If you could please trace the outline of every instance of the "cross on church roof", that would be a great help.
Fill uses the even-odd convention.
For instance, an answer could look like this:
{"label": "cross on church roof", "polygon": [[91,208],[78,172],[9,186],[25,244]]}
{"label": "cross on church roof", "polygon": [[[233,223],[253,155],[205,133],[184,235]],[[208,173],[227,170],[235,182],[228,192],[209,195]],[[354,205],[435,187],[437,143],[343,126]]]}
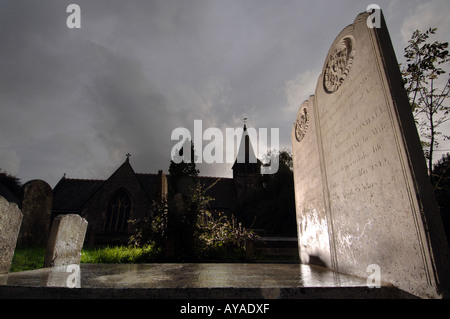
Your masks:
{"label": "cross on church roof", "polygon": [[127,157],[126,161],[129,161],[129,157],[132,155],[129,153],[127,153],[126,156]]}

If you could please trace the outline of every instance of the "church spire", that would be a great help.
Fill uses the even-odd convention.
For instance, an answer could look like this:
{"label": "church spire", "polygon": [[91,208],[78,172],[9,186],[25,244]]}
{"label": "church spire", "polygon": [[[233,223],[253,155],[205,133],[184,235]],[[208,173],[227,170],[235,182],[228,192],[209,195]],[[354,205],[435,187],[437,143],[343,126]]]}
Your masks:
{"label": "church spire", "polygon": [[233,172],[233,177],[238,197],[244,196],[255,189],[260,185],[260,171],[261,163],[256,156],[250,140],[249,132],[246,125],[247,117],[244,117],[244,125],[243,132],[236,159],[232,168]]}
{"label": "church spire", "polygon": [[249,133],[247,129],[247,117],[245,117],[244,119],[243,117],[244,124],[242,137],[240,143],[238,150],[237,156],[234,164],[238,163],[242,164],[257,163],[258,161],[251,143]]}

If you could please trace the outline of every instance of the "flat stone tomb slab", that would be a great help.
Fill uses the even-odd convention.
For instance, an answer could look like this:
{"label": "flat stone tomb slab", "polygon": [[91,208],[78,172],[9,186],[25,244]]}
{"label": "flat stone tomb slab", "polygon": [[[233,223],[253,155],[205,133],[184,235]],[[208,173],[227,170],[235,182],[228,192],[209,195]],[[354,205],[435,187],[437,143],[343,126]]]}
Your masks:
{"label": "flat stone tomb slab", "polygon": [[[260,288],[283,287],[366,287],[366,279],[340,274],[322,267],[311,265],[285,264],[214,264],[209,264],[81,264],[80,271],[81,288],[215,288]],[[24,286],[45,287],[49,284],[42,278],[52,277],[56,278],[55,274],[61,273],[59,287],[66,287],[68,275],[74,274],[73,270],[66,273],[65,269],[61,270],[49,268],[15,273],[3,276],[3,285],[12,286]],[[56,286],[55,279],[51,285]],[[53,277],[48,275],[53,273]]]}
{"label": "flat stone tomb slab", "polygon": [[54,299],[58,298],[109,299],[113,298],[177,299],[318,299],[407,298],[415,297],[390,285],[382,283],[380,289],[367,287],[367,279],[341,274],[321,266],[292,264],[221,264],[208,263],[206,264],[90,264],[73,265],[0,275],[0,298]]}

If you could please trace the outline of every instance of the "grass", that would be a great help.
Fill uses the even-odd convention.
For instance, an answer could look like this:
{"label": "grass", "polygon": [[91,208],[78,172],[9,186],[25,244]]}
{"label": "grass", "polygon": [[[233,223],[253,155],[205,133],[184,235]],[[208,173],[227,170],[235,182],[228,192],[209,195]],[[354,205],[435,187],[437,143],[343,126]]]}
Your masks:
{"label": "grass", "polygon": [[[162,249],[152,245],[147,245],[141,248],[128,246],[111,246],[91,248],[86,248],[81,251],[81,263],[102,263],[106,264],[137,263],[151,263],[164,261]],[[20,248],[16,249],[10,270],[10,272],[16,272],[43,268],[45,253],[45,248],[36,247],[30,248]],[[227,249],[221,245],[217,245],[202,253],[205,255],[200,260],[204,262],[245,261],[245,252],[241,249]],[[279,262],[285,260],[280,256],[264,256],[256,254],[255,261],[268,261]],[[292,258],[288,258],[290,261]]]}
{"label": "grass", "polygon": [[[158,261],[162,254],[162,250],[150,245],[148,245],[141,248],[123,246],[88,248],[82,250],[81,255],[81,263],[109,263],[113,264],[122,263],[149,263]],[[16,249],[14,255],[10,270],[10,272],[16,272],[43,268],[45,253],[45,248],[37,247],[32,247],[30,248],[20,248]]]}
{"label": "grass", "polygon": [[17,248],[15,251],[10,270],[10,272],[16,272],[29,270],[38,269],[43,267],[45,254],[46,249],[41,247],[33,247],[29,248]]}
{"label": "grass", "polygon": [[161,250],[152,245],[147,245],[140,248],[139,247],[117,246],[109,247],[111,246],[88,249],[83,249],[81,255],[81,263],[111,263],[115,264],[122,263],[148,263],[157,261],[161,255]]}

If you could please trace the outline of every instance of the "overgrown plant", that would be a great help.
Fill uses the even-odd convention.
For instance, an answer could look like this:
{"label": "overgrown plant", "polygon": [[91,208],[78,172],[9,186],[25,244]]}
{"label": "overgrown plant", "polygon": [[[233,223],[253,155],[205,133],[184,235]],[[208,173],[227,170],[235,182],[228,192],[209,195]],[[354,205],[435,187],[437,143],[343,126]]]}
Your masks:
{"label": "overgrown plant", "polygon": [[[165,250],[168,238],[176,233],[178,239],[177,243],[178,257],[184,260],[203,259],[209,255],[214,249],[220,248],[223,254],[228,250],[238,249],[243,251],[246,239],[253,239],[257,237],[253,232],[246,229],[233,215],[229,216],[223,213],[210,212],[209,207],[209,203],[214,199],[207,195],[207,191],[217,183],[217,181],[207,187],[199,183],[195,184],[188,195],[183,197],[183,207],[180,211],[169,213],[169,206],[167,202],[154,203],[153,212],[153,216],[130,221],[134,228],[134,233],[130,238],[130,244],[136,247],[142,247],[153,244]],[[226,257],[216,255],[213,257]]]}
{"label": "overgrown plant", "polygon": [[240,248],[245,248],[245,241],[249,239],[254,239],[258,236],[252,231],[247,230],[241,223],[237,221],[236,217],[233,215],[230,217],[223,213],[212,213],[209,211],[205,211],[202,217],[199,221],[199,228],[201,229],[201,233],[200,237],[204,243],[206,247],[214,246],[218,243],[226,246]]}
{"label": "overgrown plant", "polygon": [[[192,203],[191,207],[196,215],[196,248],[201,258],[202,252],[207,254],[216,248],[221,248],[223,253],[229,257],[229,250],[239,250],[243,251],[246,239],[253,239],[257,237],[253,232],[248,230],[238,221],[234,215],[229,216],[222,212],[214,212],[210,211],[209,203],[214,199],[207,195],[207,191],[214,186],[219,180],[207,187],[205,187],[198,182],[192,194]],[[218,257],[225,257],[223,256],[215,256]]]}

